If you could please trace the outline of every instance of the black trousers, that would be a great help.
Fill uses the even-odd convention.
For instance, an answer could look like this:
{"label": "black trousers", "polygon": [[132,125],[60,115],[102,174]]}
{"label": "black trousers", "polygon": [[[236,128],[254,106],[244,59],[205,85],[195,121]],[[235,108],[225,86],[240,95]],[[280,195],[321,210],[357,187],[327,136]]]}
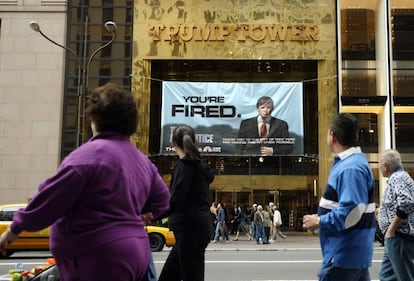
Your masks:
{"label": "black trousers", "polygon": [[158,281],[204,281],[205,263],[205,250],[210,241],[211,226],[209,222],[209,227],[190,227],[184,230],[174,231],[174,234],[176,239],[176,243],[171,250],[162,270]]}

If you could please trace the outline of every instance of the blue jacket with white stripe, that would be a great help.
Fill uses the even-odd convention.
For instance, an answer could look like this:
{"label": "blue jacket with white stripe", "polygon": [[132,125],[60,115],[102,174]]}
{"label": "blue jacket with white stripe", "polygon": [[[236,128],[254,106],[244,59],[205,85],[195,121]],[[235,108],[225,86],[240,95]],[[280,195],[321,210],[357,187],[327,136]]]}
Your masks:
{"label": "blue jacket with white stripe", "polygon": [[320,225],[319,232],[324,264],[332,263],[336,267],[351,269],[360,269],[370,267],[372,263],[373,245],[375,228],[374,178],[366,158],[359,147],[352,147],[347,150],[335,156],[334,162],[330,172],[327,185],[319,205],[318,214],[320,217]]}

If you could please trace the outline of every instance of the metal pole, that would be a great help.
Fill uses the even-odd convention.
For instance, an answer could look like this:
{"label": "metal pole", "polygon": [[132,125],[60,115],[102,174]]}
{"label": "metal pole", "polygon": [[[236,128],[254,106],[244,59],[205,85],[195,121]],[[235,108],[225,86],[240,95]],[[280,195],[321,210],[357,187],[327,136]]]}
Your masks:
{"label": "metal pole", "polygon": [[87,53],[88,17],[86,17],[84,29],[84,37],[83,60],[81,61],[78,55],[71,49],[54,41],[44,34],[40,29],[39,24],[35,21],[30,21],[30,26],[34,31],[38,32],[46,39],[50,42],[64,49],[70,53],[75,57],[77,64],[77,90],[78,106],[77,113],[76,136],[76,147],[78,147],[82,144],[84,136],[85,117],[84,116],[86,99],[88,88],[88,77],[89,69],[91,62],[97,53],[114,42],[117,36],[116,31],[116,25],[114,22],[110,21],[105,22],[105,27],[108,31],[112,33],[112,39],[108,42],[97,49],[93,52],[89,59],[87,59]]}
{"label": "metal pole", "polygon": [[[84,115],[86,103],[86,98],[88,97],[89,87],[89,72],[91,63],[94,58],[97,54],[99,52],[103,49],[109,46],[115,41],[117,36],[116,29],[116,24],[113,22],[109,21],[105,23],[105,27],[108,31],[112,33],[112,37],[110,41],[96,49],[91,55],[88,60],[85,69],[85,64],[84,64],[83,75],[83,79],[82,77],[84,87],[83,91],[82,104],[82,115]],[[82,137],[83,141],[87,141],[83,138],[85,138],[85,130],[82,130]],[[87,118],[83,118],[83,123],[81,124],[85,125],[86,119]],[[86,55],[84,58],[85,58],[84,62],[85,63],[86,59]]]}

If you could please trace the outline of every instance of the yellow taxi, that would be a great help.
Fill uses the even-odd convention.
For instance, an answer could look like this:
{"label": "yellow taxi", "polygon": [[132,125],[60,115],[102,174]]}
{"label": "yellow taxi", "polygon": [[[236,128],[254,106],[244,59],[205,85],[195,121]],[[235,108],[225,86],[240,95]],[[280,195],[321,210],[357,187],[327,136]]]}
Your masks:
{"label": "yellow taxi", "polygon": [[[49,238],[50,228],[47,228],[40,231],[34,232],[22,232],[15,241],[7,245],[7,252],[6,257],[8,257],[17,251],[31,251],[35,250],[40,251],[49,251]],[[175,238],[173,232],[166,227],[158,226],[146,226],[146,230],[149,236],[151,251],[161,251],[164,246],[170,247],[175,244]],[[12,221],[14,213],[27,205],[23,203],[18,204],[10,204],[0,205],[0,234],[7,230]],[[0,253],[0,258],[4,257]]]}
{"label": "yellow taxi", "polygon": [[160,226],[150,225],[152,226],[147,226],[145,227],[147,232],[149,236],[150,247],[153,252],[157,251],[161,251],[164,247],[164,245],[168,247],[170,247],[174,246],[176,242],[175,237],[172,231],[169,230],[169,228]]}

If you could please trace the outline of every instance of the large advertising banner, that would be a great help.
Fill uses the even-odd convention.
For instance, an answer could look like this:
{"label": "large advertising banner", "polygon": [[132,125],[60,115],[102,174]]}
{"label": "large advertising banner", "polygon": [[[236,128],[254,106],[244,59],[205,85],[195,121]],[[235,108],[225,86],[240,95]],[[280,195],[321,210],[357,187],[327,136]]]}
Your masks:
{"label": "large advertising banner", "polygon": [[162,89],[161,145],[161,154],[166,155],[175,153],[171,143],[172,132],[176,126],[184,124],[192,127],[196,134],[196,140],[203,155],[303,155],[303,86],[301,82],[267,83],[238,83],[206,82],[163,82]]}

